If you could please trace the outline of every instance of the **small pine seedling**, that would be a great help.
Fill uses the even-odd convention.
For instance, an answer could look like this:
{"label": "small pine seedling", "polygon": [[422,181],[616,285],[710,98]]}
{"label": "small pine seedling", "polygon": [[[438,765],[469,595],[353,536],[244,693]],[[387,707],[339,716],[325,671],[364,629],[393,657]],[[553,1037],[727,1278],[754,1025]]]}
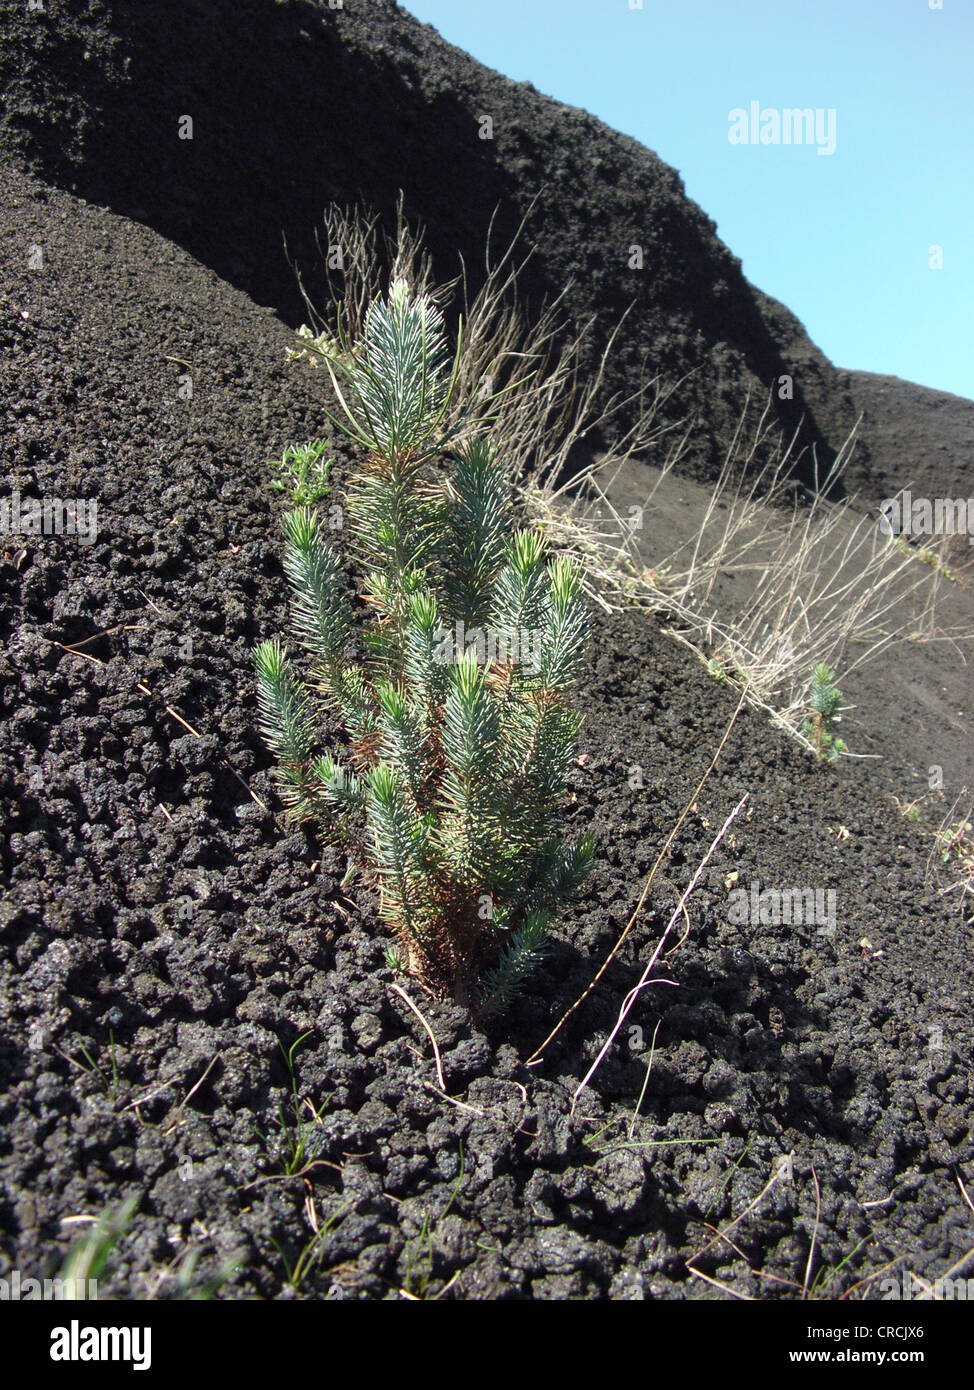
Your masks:
{"label": "small pine seedling", "polygon": [[[433,296],[413,293],[402,278],[367,311],[360,340],[351,344],[341,330],[318,343],[342,414],[332,419],[361,447],[365,458],[344,499],[344,536],[359,573],[367,621],[359,624],[338,558],[313,507],[298,507],[285,515],[285,569],[292,588],[293,631],[309,662],[303,678],[276,637],[255,647],[263,734],[279,763],[280,786],[290,812],[341,844],[378,890],[381,916],[400,938],[408,970],[434,990],[498,1014],[508,1007],[544,954],[547,929],[559,905],[575,893],[594,859],[590,837],[566,845],[558,830],[580,722],[570,697],[584,664],[586,623],[580,571],[566,559],[549,556],[539,533],[515,528],[510,478],[486,432],[492,398],[456,407],[460,342],[451,363],[443,318]],[[338,724],[346,745],[340,758],[324,747],[326,728]]]}
{"label": "small pine seedling", "polygon": [[395,974],[402,973],[405,969],[405,961],[402,954],[401,949],[397,943],[385,948],[383,955],[384,963],[387,968]]}
{"label": "small pine seedling", "polygon": [[706,666],[708,674],[718,683],[725,683],[728,679],[728,674],[725,668],[715,659],[712,658],[707,660]]}
{"label": "small pine seedling", "polygon": [[809,716],[803,724],[803,732],[812,742],[819,757],[827,762],[834,762],[847,752],[847,745],[834,731],[834,724],[838,722],[838,712],[842,704],[842,693],[833,685],[834,673],[826,664],[820,664],[815,667],[809,695]]}

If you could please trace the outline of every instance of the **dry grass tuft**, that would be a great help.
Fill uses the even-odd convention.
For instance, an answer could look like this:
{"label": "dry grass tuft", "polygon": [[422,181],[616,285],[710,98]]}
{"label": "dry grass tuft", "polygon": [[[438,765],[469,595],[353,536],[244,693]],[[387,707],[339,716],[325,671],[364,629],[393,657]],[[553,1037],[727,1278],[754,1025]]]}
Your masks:
{"label": "dry grass tuft", "polygon": [[[505,252],[493,260],[489,228],[480,290],[471,297],[467,268],[445,285],[436,286],[422,227],[410,229],[400,200],[394,234],[383,231],[378,214],[338,206],[327,209],[318,243],[329,277],[330,306],[322,315],[305,295],[311,326],[299,331],[303,346],[291,355],[315,362],[322,350],[334,352],[336,325],[359,337],[365,311],[390,278],[400,278],[462,317],[463,335],[451,415],[468,432],[489,423],[533,522],[542,526],[553,548],[584,562],[588,595],[607,612],[637,605],[668,619],[668,632],[695,652],[715,677],[731,681],[782,728],[807,744],[801,730],[812,672],[820,662],[835,670],[837,682],[902,641],[964,643],[974,634],[941,631],[936,620],[940,587],[958,579],[945,555],[918,552],[857,511],[853,498],[837,503],[827,500],[852,454],[856,431],[846,440],[827,476],[811,490],[796,486],[797,435],[785,443],[768,401],[753,429],[749,402],[744,408],[698,528],[674,548],[647,555],[646,533],[612,505],[613,483],[637,459],[663,462],[639,513],[651,516],[657,490],[686,455],[692,439],[693,421],[662,424],[662,408],[680,383],[667,387],[648,375],[634,394],[602,400],[606,367],[625,321],[618,323],[592,371],[581,368],[592,356],[594,320],[573,326],[563,308],[566,291],[531,322],[518,304],[517,281],[531,253],[518,260],[515,251],[531,209]],[[730,573],[745,577],[748,602],[728,601],[721,581]],[[609,451],[595,458],[588,446],[594,436],[613,436]]]}
{"label": "dry grass tuft", "polygon": [[[855,498],[833,503],[828,496],[846,468],[855,443],[854,433],[846,440],[827,476],[813,490],[795,487],[796,439],[773,448],[776,428],[768,403],[749,440],[745,440],[743,414],[698,528],[673,549],[647,555],[646,524],[638,529],[612,505],[611,495],[618,459],[602,459],[577,482],[558,488],[528,488],[528,499],[561,549],[582,555],[607,607],[642,606],[671,619],[671,632],[699,655],[713,675],[747,690],[749,699],[800,739],[812,671],[821,662],[835,670],[837,683],[899,642],[968,642],[974,634],[943,631],[937,624],[937,600],[944,584],[957,581],[946,565],[932,565],[856,509]],[[686,437],[673,446],[638,514],[652,518],[654,494],[682,455]],[[747,601],[727,599],[721,581],[729,574],[745,577]]]}

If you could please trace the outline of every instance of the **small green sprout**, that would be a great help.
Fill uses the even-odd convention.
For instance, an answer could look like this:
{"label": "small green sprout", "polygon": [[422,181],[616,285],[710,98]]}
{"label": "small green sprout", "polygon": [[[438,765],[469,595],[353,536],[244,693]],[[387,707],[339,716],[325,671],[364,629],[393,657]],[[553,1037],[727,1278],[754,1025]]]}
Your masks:
{"label": "small green sprout", "polygon": [[833,685],[834,673],[825,663],[815,666],[809,697],[809,717],[802,726],[802,731],[811,741],[819,757],[824,761],[835,762],[847,752],[847,745],[834,731],[833,725],[839,721],[838,712],[842,705],[842,693]]}
{"label": "small green sprout", "polygon": [[404,972],[406,968],[406,960],[398,943],[388,947],[384,951],[384,962],[387,968],[395,974],[399,974]]}
{"label": "small green sprout", "polygon": [[313,505],[326,497],[330,490],[329,477],[334,461],[323,457],[328,445],[325,440],[314,440],[298,445],[291,445],[285,450],[281,459],[270,464],[283,476],[270,483],[271,488],[288,494],[291,504],[296,507]]}
{"label": "small green sprout", "polygon": [[712,658],[707,660],[706,666],[708,674],[718,683],[725,683],[728,679],[728,674],[725,668],[715,659]]}

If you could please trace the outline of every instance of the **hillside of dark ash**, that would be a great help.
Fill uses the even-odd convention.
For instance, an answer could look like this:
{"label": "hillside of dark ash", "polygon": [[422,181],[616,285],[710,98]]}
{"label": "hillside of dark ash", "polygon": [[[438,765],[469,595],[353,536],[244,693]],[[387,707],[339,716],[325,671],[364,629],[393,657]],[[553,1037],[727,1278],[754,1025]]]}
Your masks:
{"label": "hillside of dark ash", "polygon": [[[678,407],[700,414],[693,474],[707,482],[745,399],[796,362],[809,443],[836,448],[863,400],[887,454],[861,452],[858,476],[886,496],[900,438],[889,424],[905,400],[913,422],[908,462],[928,456],[914,395],[835,371],[788,313],[753,290],[670,168],[594,120],[489,73],[391,4],[187,3],[177,25],[167,5],[75,2],[37,14],[5,2],[0,76],[7,98],[0,148],[0,389],[8,492],[96,502],[97,536],[4,535],[0,563],[0,864],[0,1273],[55,1274],[78,1233],[78,1217],[135,1204],[100,1282],[103,1298],[175,1298],[187,1255],[227,1299],[687,1300],[727,1295],[794,1300],[809,1292],[880,1299],[883,1278],[943,1275],[974,1246],[971,1056],[972,929],[930,870],[930,832],[897,813],[889,774],[915,760],[908,726],[874,683],[867,758],[827,768],[745,706],[702,793],[693,794],[733,718],[737,699],[647,614],[594,612],[582,752],[571,778],[571,828],[596,834],[599,865],[530,991],[493,1031],[391,972],[376,901],[308,831],[283,828],[270,762],[259,735],[250,647],[288,625],[271,460],[290,443],[325,434],[322,377],[284,361],[303,310],[280,237],[310,270],[322,205],[361,197],[388,213],[402,187],[446,274],[480,262],[493,208],[502,241],[531,206],[526,294],[535,305],[575,276],[570,306],[606,331],[634,297],[612,384],[630,390],[644,362],[673,380],[692,370]],[[661,986],[646,989],[592,1081],[572,1100],[719,826],[746,794],[747,801],[702,877]],[[761,911],[743,924],[728,911],[732,886],[834,893],[827,917],[795,924]],[[655,859],[687,804],[693,803],[620,952],[531,1067],[527,1062],[586,989],[632,917]],[[394,985],[420,1002],[443,1059],[441,1087],[428,1036]],[[620,270],[627,245],[643,236],[649,254],[642,278]],[[328,1233],[302,1281],[293,1273],[317,1226]],[[938,707],[961,711],[969,693],[955,674]],[[335,489],[349,478],[354,456],[335,440]],[[944,487],[965,475],[952,458],[925,478]],[[300,1124],[308,1145],[301,1165],[289,1147]],[[476,135],[484,111],[494,116],[493,143]],[[190,112],[195,138],[180,142],[176,122]]]}
{"label": "hillside of dark ash", "polygon": [[[707,215],[687,197],[678,174],[649,151],[594,119],[484,68],[389,0],[347,0],[341,10],[303,0],[188,0],[174,24],[170,6],[155,0],[136,6],[80,3],[36,14],[6,0],[0,67],[5,109],[0,148],[51,182],[149,225],[295,327],[306,315],[281,238],[316,290],[314,237],[325,204],[361,201],[389,215],[401,188],[409,217],[424,221],[441,276],[455,275],[461,255],[474,280],[483,261],[488,225],[496,211],[494,247],[505,249],[527,216],[521,247],[533,252],[521,286],[530,307],[552,300],[573,282],[566,303],[576,321],[598,317],[592,358],[627,313],[606,389],[631,395],[647,370],[681,386],[671,401],[672,416],[699,421],[689,466],[701,477],[712,476],[749,395],[762,405],[781,375],[793,377],[794,399],[774,401],[789,434],[804,418],[804,439],[826,464],[856,421],[850,390],[789,313],[750,286]],[[643,269],[628,269],[633,246],[642,248]],[[192,139],[180,139],[180,121],[192,118]],[[866,471],[869,451],[862,445],[856,467]]]}

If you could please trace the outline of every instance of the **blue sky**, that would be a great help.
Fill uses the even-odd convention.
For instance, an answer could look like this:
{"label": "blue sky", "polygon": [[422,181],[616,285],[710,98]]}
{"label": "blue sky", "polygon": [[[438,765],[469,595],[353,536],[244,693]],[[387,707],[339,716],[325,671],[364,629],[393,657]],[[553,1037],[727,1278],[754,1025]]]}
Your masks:
{"label": "blue sky", "polygon": [[[716,221],[720,237],[742,261],[747,278],[795,311],[818,346],[839,366],[887,373],[974,398],[974,0],[642,0],[641,10],[634,0],[403,0],[405,8],[488,66],[592,114],[647,145],[680,172],[689,195]],[[774,108],[821,109],[826,145],[828,110],[835,112],[835,152],[820,155],[815,144],[731,144],[729,112],[750,110],[755,101],[772,136]]]}

